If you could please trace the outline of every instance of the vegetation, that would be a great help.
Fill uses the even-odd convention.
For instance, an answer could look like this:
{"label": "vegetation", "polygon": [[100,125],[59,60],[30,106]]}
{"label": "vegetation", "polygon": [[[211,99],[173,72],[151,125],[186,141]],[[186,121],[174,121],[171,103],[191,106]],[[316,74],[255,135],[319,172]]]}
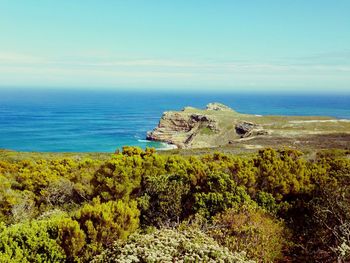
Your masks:
{"label": "vegetation", "polygon": [[250,258],[260,259],[263,262],[273,262],[274,260],[283,258],[283,249],[288,246],[289,233],[282,220],[278,220],[262,209],[256,206],[248,205],[244,205],[239,207],[229,209],[222,213],[214,217],[214,228],[209,231],[210,235],[214,237],[219,243],[227,247],[232,251],[238,251],[245,250]]}
{"label": "vegetation", "polygon": [[179,262],[210,262],[251,263],[255,261],[247,260],[244,253],[232,253],[226,248],[218,245],[216,241],[198,230],[191,230],[189,229],[180,231],[176,229],[160,229],[148,234],[142,234],[138,233],[131,236],[127,243],[116,244],[111,248],[95,259],[94,262],[162,262],[166,263]]}
{"label": "vegetation", "polygon": [[125,146],[122,152],[117,152],[108,158],[104,155],[61,156],[29,155],[16,156],[7,152],[0,155],[0,262],[113,262],[127,261],[132,262],[247,262],[251,261],[262,262],[330,262],[334,261],[345,262],[350,260],[350,167],[349,151],[335,150],[320,151],[311,158],[298,151],[289,149],[275,150],[268,148],[247,156],[240,156],[218,152],[196,156],[160,155],[152,149],[143,150]]}

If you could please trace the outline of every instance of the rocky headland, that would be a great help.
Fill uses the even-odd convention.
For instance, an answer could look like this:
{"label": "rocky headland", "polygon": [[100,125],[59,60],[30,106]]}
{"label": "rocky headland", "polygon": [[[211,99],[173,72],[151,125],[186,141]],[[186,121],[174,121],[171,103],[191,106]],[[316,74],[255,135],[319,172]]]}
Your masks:
{"label": "rocky headland", "polygon": [[[344,119],[337,119],[329,117],[295,116],[266,116],[246,114],[239,113],[227,106],[219,103],[209,103],[205,109],[199,109],[191,107],[186,107],[180,111],[172,111],[164,112],[160,120],[158,125],[154,130],[147,133],[147,139],[149,140],[165,142],[184,149],[193,148],[199,148],[216,147],[241,143],[248,145],[247,142],[260,141],[270,141],[273,139],[297,143],[304,140],[315,136],[318,138],[323,135],[337,134],[341,133],[348,139],[350,135],[350,120]],[[253,143],[248,147],[259,148],[259,145]]]}

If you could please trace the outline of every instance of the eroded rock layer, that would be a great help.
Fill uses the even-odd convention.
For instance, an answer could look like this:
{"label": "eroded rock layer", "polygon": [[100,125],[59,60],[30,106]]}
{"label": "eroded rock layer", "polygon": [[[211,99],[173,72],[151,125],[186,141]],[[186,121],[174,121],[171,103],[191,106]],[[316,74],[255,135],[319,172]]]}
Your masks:
{"label": "eroded rock layer", "polygon": [[176,145],[181,148],[187,148],[210,147],[226,144],[232,139],[242,137],[248,137],[258,125],[251,123],[251,127],[249,122],[242,123],[242,129],[234,129],[235,125],[239,125],[233,118],[239,114],[223,104],[215,103],[211,103],[207,105],[206,110],[201,110],[190,107],[185,108],[179,112],[165,112],[161,118],[157,127],[152,131],[147,133],[147,139],[152,140],[165,142]]}

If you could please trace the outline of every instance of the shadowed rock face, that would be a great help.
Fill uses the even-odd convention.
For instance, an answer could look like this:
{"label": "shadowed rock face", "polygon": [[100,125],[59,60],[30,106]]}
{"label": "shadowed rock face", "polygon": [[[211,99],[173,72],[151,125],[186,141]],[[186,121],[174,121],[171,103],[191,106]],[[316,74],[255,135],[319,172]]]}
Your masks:
{"label": "shadowed rock face", "polygon": [[147,133],[147,139],[150,140],[161,141],[176,145],[181,148],[185,148],[189,145],[196,135],[200,130],[205,128],[214,133],[218,131],[218,129],[216,121],[208,116],[201,114],[191,113],[187,113],[183,112],[165,112],[162,117],[159,123],[157,128],[152,131]]}
{"label": "shadowed rock face", "polygon": [[195,148],[216,147],[254,139],[260,138],[264,139],[283,138],[292,140],[301,136],[305,137],[310,136],[343,132],[350,134],[350,120],[340,120],[328,117],[296,116],[268,116],[241,114],[222,104],[218,103],[209,103],[205,110],[189,107],[185,107],[182,111],[174,112],[170,111],[164,113],[160,120],[158,125],[154,130],[147,133],[147,139],[157,141],[166,142],[175,145],[180,148]]}
{"label": "shadowed rock face", "polygon": [[235,126],[236,131],[239,136],[241,136],[241,138],[249,137],[252,133],[252,131],[260,127],[258,126],[260,125],[255,124],[251,122],[247,122],[246,121],[238,123]]}

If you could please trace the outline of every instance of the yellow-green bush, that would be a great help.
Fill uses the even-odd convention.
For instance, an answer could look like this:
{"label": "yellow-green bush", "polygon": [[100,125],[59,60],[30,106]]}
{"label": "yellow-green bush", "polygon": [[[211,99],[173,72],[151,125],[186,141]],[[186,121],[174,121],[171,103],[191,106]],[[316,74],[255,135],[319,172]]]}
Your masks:
{"label": "yellow-green bush", "polygon": [[100,252],[109,245],[111,245],[116,239],[125,239],[139,227],[139,212],[136,201],[125,202],[120,200],[118,201],[109,201],[105,203],[101,203],[97,197],[91,204],[86,204],[76,212],[74,219],[79,223],[80,227],[84,232],[86,237],[86,245],[84,246],[82,258],[88,259]]}
{"label": "yellow-green bush", "polygon": [[214,217],[213,227],[209,231],[209,235],[211,236],[221,244],[227,247],[232,251],[238,251],[245,250],[249,258],[255,259],[259,262],[274,262],[282,259],[284,250],[288,247],[289,232],[283,222],[274,218],[263,210],[253,205],[246,204],[242,206],[226,210],[226,211]]}
{"label": "yellow-green bush", "polygon": [[82,251],[86,244],[86,236],[84,232],[80,227],[79,223],[73,219],[66,217],[68,218],[60,218],[56,219],[56,223],[58,228],[58,233],[57,242],[64,251],[68,262],[80,262],[79,257]]}
{"label": "yellow-green bush", "polygon": [[66,258],[64,251],[56,241],[58,236],[57,227],[49,220],[43,220],[37,221],[16,224],[8,227],[3,227],[0,231],[0,262],[16,263],[47,262],[64,262]]}
{"label": "yellow-green bush", "polygon": [[221,212],[227,209],[249,201],[250,199],[244,188],[237,185],[230,177],[230,176],[224,173],[213,173],[207,175],[205,179],[202,181],[201,185],[196,187],[196,191],[194,194],[195,203],[194,201],[194,211],[202,214],[206,217],[209,218],[220,212]]}
{"label": "yellow-green bush", "polygon": [[[266,149],[245,157],[219,153],[200,156],[158,155],[153,149],[142,150],[133,147],[125,147],[122,152],[117,152],[109,159],[88,159],[77,156],[68,158],[60,156],[40,159],[42,155],[22,160],[11,154],[12,158],[2,158],[0,151],[0,219],[3,223],[1,228],[4,237],[26,232],[35,244],[39,242],[47,245],[42,251],[44,259],[48,247],[53,250],[53,255],[60,255],[68,262],[80,261],[85,262],[116,240],[124,239],[138,227],[139,215],[142,229],[151,226],[174,226],[198,214],[205,217],[208,229],[216,228],[220,217],[223,221],[235,218],[233,226],[240,231],[241,235],[237,235],[233,230],[226,235],[232,238],[229,244],[237,246],[249,246],[247,253],[256,259],[259,255],[268,259],[279,258],[281,250],[278,241],[280,237],[280,229],[285,227],[278,219],[283,219],[292,230],[293,236],[291,240],[300,245],[304,250],[296,249],[290,254],[284,253],[285,257],[291,260],[312,262],[317,260],[317,252],[321,249],[324,256],[321,261],[335,261],[347,249],[345,239],[349,223],[348,204],[350,173],[350,160],[345,151],[323,151],[315,155],[314,159],[306,159],[299,151]],[[10,245],[5,242],[2,246],[12,248],[6,251],[1,249],[2,261],[17,260],[25,262],[24,255],[31,258],[36,252],[37,247],[26,243],[12,243],[18,245]],[[28,229],[32,223],[34,229],[48,220],[49,229],[44,227],[38,235],[43,239],[37,240]],[[65,211],[65,216],[47,216],[56,210]],[[239,207],[245,202],[254,206],[244,209]],[[263,237],[272,235],[273,230],[276,235],[267,242]],[[338,211],[331,214],[321,212],[332,210]],[[253,243],[257,250],[250,249]],[[28,154],[20,155],[30,157]]]}

